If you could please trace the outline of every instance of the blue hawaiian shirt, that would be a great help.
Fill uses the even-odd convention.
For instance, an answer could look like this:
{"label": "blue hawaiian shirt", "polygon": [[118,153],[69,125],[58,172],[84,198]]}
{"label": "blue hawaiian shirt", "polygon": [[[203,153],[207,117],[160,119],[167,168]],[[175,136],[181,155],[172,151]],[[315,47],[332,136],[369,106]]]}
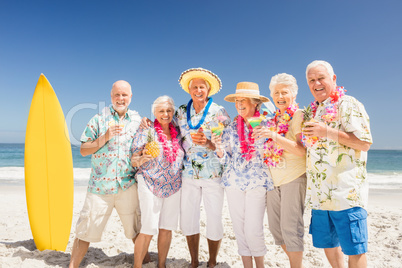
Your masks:
{"label": "blue hawaiian shirt", "polygon": [[[177,125],[179,126],[182,137],[182,145],[186,153],[184,160],[184,169],[182,175],[183,179],[211,179],[220,182],[223,171],[223,167],[212,150],[202,146],[193,144],[190,133],[190,129],[187,120],[187,104],[180,106],[176,112]],[[226,127],[230,122],[230,117],[223,107],[212,102],[204,122],[202,126],[204,133],[208,139],[211,139],[211,133],[210,128],[213,123],[222,122]],[[205,108],[197,114],[192,105],[191,107],[190,113],[192,125],[196,126],[202,118]]]}
{"label": "blue hawaiian shirt", "polygon": [[135,183],[134,175],[136,170],[131,166],[131,154],[130,150],[133,138],[140,124],[141,118],[137,111],[128,110],[123,118],[120,120],[116,111],[110,106],[103,109],[100,114],[95,115],[88,123],[81,137],[81,143],[95,140],[106,133],[110,125],[115,124],[119,124],[123,126],[123,130],[121,135],[112,137],[106,144],[91,156],[91,173],[88,188],[88,192],[99,194],[113,194],[117,193],[120,186],[124,191]]}
{"label": "blue hawaiian shirt", "polygon": [[[221,185],[226,188],[231,188],[241,190],[243,191],[250,190],[257,187],[263,187],[269,190],[273,190],[273,182],[269,168],[264,162],[264,145],[265,139],[260,139],[255,141],[254,144],[255,151],[253,156],[248,162],[241,152],[239,138],[237,131],[237,119],[228,126],[224,131],[222,135],[222,143],[224,151],[224,156],[220,160],[225,167],[224,174],[223,172]],[[245,137],[248,137],[249,130],[247,126],[244,126],[245,132]],[[260,125],[265,125],[267,121],[263,121]]]}

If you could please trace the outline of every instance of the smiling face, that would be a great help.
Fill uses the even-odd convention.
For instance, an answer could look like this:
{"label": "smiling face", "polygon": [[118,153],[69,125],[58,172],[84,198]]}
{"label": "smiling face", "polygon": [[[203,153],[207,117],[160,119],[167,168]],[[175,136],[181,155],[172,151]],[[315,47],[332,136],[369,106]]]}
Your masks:
{"label": "smiling face", "polygon": [[307,82],[309,86],[311,92],[315,99],[320,103],[326,100],[330,95],[336,88],[336,77],[335,73],[332,78],[326,69],[323,65],[319,65],[310,69],[307,74]]}
{"label": "smiling face", "polygon": [[210,89],[208,89],[207,83],[204,79],[200,78],[195,78],[191,80],[189,86],[189,94],[190,94],[193,101],[193,102],[197,103],[198,102],[205,102],[208,98],[208,96]]}
{"label": "smiling face", "polygon": [[239,115],[241,116],[245,119],[252,117],[255,113],[257,104],[252,103],[251,99],[250,98],[240,97],[236,97],[235,102],[235,106]]}
{"label": "smiling face", "polygon": [[111,99],[112,105],[115,111],[121,116],[126,112],[129,105],[131,101],[132,96],[131,87],[126,81],[117,81],[113,86],[111,92]]}
{"label": "smiling face", "polygon": [[294,103],[296,96],[293,96],[293,95],[288,85],[281,84],[277,84],[274,88],[271,94],[274,103],[277,108],[283,113],[290,105]]}
{"label": "smiling face", "polygon": [[166,125],[170,123],[172,121],[174,113],[174,109],[172,105],[168,102],[164,102],[157,104],[154,109],[154,115],[161,125]]}

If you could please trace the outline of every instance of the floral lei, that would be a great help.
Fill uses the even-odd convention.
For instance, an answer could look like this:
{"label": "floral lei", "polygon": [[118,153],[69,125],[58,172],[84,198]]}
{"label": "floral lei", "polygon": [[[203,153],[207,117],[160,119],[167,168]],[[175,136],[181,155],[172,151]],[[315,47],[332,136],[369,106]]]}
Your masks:
{"label": "floral lei", "polygon": [[172,145],[171,148],[168,144],[167,136],[163,132],[162,128],[158,120],[156,119],[155,118],[154,124],[154,128],[156,131],[158,135],[159,141],[161,142],[163,150],[164,155],[170,163],[173,163],[176,159],[178,152],[180,148],[177,137],[177,132],[175,128],[172,123],[169,123],[169,127],[171,138]]}
{"label": "floral lei", "polygon": [[[298,104],[291,104],[286,110],[282,116],[279,109],[276,110],[274,114],[274,118],[269,121],[268,124],[269,129],[276,132],[284,137],[289,130],[289,123],[292,119],[294,114],[299,107]],[[268,166],[275,167],[279,164],[280,160],[280,156],[283,154],[283,150],[278,144],[274,142],[272,138],[271,138],[266,141],[265,145],[264,164],[265,162]]]}
{"label": "floral lei", "polygon": [[[245,122],[243,117],[239,115],[237,118],[237,133],[239,137],[241,153],[242,153],[242,157],[245,157],[248,162],[252,157],[253,156],[253,152],[255,152],[254,144],[254,140],[252,137],[253,130],[251,126],[248,126],[249,130],[248,137],[247,141],[245,138],[245,131],[244,127],[245,125],[244,121]],[[253,117],[259,117],[260,115],[259,111],[256,111]]]}
{"label": "floral lei", "polygon": [[[321,116],[321,118],[324,122],[328,123],[337,120],[337,114],[339,102],[339,99],[343,97],[344,96],[346,91],[344,87],[338,86],[330,95],[330,102],[325,108],[325,114]],[[318,137],[310,137],[308,138],[304,135],[302,135],[302,143],[306,146],[312,147],[318,140]],[[318,106],[318,102],[317,101],[313,101],[310,105],[312,112],[312,118],[314,118],[315,117]]]}

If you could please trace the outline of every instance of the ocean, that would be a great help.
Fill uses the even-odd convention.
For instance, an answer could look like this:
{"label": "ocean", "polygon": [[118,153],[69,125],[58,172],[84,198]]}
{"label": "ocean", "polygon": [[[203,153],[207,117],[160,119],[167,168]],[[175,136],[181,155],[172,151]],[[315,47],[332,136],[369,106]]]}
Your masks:
{"label": "ocean", "polygon": [[[370,150],[368,154],[368,159],[367,168],[370,188],[375,189],[402,189],[402,150]],[[17,185],[24,185],[24,144],[0,143],[0,184]],[[77,146],[72,146],[73,163],[74,171],[74,181],[75,185],[86,185],[88,181],[90,173],[90,157],[82,157]]]}

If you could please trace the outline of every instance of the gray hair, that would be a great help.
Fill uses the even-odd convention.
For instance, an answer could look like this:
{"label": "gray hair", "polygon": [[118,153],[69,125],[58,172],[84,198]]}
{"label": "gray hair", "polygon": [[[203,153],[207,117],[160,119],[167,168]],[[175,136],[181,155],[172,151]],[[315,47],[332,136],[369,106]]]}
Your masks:
{"label": "gray hair", "polygon": [[174,102],[172,98],[166,95],[165,95],[157,98],[152,105],[152,112],[155,116],[155,110],[158,105],[164,103],[169,103],[172,107],[174,113],[175,107],[175,106]]}
{"label": "gray hair", "polygon": [[257,110],[259,111],[261,107],[263,102],[262,101],[261,99],[254,98],[250,98],[251,103],[253,104],[257,104],[256,109]]}
{"label": "gray hair", "polygon": [[334,71],[332,66],[328,62],[321,60],[315,60],[308,65],[306,69],[306,78],[308,81],[308,73],[311,68],[314,68],[321,65],[322,66],[326,69],[331,78],[334,76]]}
{"label": "gray hair", "polygon": [[210,90],[210,86],[209,82],[205,79],[198,77],[194,77],[196,78],[191,79],[189,83],[188,88],[192,88],[191,87],[193,80],[193,79],[200,78],[198,79],[203,79],[206,85],[208,90]]}
{"label": "gray hair", "polygon": [[271,94],[270,92],[271,97],[274,90],[277,85],[286,85],[293,95],[295,97],[296,97],[298,92],[298,88],[297,81],[294,76],[291,75],[286,73],[281,73],[272,77],[270,83],[269,87]]}

